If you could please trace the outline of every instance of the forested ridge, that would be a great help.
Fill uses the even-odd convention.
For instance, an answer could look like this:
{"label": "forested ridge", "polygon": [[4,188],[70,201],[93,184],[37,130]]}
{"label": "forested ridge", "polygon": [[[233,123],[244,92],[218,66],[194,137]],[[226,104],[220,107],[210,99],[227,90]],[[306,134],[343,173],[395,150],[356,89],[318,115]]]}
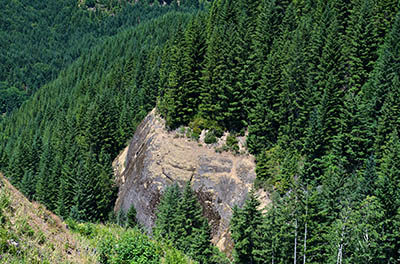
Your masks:
{"label": "forested ridge", "polygon": [[[247,148],[257,159],[255,188],[263,188],[271,192],[272,203],[262,212],[253,190],[243,208],[235,208],[230,230],[235,244],[233,258],[235,263],[400,263],[400,185],[399,96],[400,16],[397,1],[369,0],[340,1],[328,0],[215,0],[211,5],[192,12],[173,11],[106,38],[59,73],[57,78],[41,87],[29,100],[0,124],[0,167],[7,177],[30,198],[41,202],[64,218],[71,217],[79,221],[105,221],[112,208],[115,192],[112,181],[111,162],[123,147],[143,117],[156,105],[170,130],[189,125],[196,135],[203,130],[217,137],[227,130],[232,136],[247,134]],[[190,188],[186,188],[183,194],[171,187],[160,204],[156,233],[169,239],[173,245],[201,263],[220,262],[207,239],[209,232],[190,193]],[[181,209],[175,216],[171,213],[175,207]],[[183,219],[191,219],[185,227]]]}
{"label": "forested ridge", "polygon": [[5,0],[0,3],[1,12],[0,17],[0,61],[0,113],[9,112],[21,105],[21,103],[43,85],[56,78],[59,72],[78,58],[100,43],[108,36],[112,36],[149,19],[156,17],[176,9],[189,11],[194,8],[198,8],[198,3],[194,1],[183,1],[179,7],[176,1],[167,1],[169,5],[154,4],[150,6],[153,1],[101,0],[97,1],[93,0],[81,1],[74,0],[60,1],[53,0],[47,1],[35,1],[21,0],[15,1]]}

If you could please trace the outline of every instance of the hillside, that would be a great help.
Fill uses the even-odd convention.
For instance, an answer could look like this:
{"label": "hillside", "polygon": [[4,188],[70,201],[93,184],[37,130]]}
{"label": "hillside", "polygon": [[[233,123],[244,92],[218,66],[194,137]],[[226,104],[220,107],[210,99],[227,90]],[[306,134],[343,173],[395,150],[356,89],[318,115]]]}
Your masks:
{"label": "hillside", "polygon": [[[33,264],[74,263],[78,264],[93,263],[116,264],[120,263],[185,264],[197,264],[172,247],[150,239],[144,235],[138,230],[114,224],[106,224],[78,223],[70,219],[65,222],[37,202],[31,202],[17,190],[0,174],[0,263],[19,263]],[[134,253],[123,254],[130,251],[136,252]]]}
{"label": "hillside", "polygon": [[196,9],[190,1],[183,1],[178,7],[174,1],[168,1],[168,5],[155,4],[151,5],[148,1],[106,0],[99,1],[91,0],[84,1],[68,0],[64,1],[50,0],[45,2],[38,0],[5,0],[0,3],[1,12],[0,17],[0,56],[1,60],[0,69],[0,114],[9,113],[20,106],[25,100],[31,96],[42,86],[57,78],[58,74],[81,56],[88,53],[95,46],[101,43],[108,37],[113,36],[125,30],[174,10],[192,12]]}
{"label": "hillside", "polygon": [[17,111],[0,124],[1,130],[0,166],[10,182],[20,189],[27,197],[33,198],[63,217],[71,216],[82,221],[91,220],[106,220],[114,202],[116,191],[112,182],[112,161],[123,147],[142,118],[154,107],[157,90],[153,88],[156,81],[153,77],[159,66],[153,64],[162,53],[166,40],[172,37],[190,19],[191,15],[183,12],[172,12],[120,33],[96,47],[88,54],[80,58],[60,74],[59,78],[43,87]]}
{"label": "hillside", "polygon": [[0,219],[1,223],[0,230],[0,263],[95,263],[97,256],[89,245],[88,241],[83,240],[79,235],[73,234],[62,220],[37,202],[31,202],[17,190],[0,174]]}

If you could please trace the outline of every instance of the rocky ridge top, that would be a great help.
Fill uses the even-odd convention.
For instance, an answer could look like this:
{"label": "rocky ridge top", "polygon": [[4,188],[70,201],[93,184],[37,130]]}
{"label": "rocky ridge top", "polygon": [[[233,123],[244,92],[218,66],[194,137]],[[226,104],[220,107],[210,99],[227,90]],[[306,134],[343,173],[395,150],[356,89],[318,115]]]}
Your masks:
{"label": "rocky ridge top", "polygon": [[150,232],[155,222],[156,209],[162,194],[166,187],[176,182],[182,187],[189,180],[203,208],[204,215],[208,218],[212,231],[212,242],[225,252],[231,252],[232,244],[229,233],[229,225],[234,205],[242,205],[256,177],[254,157],[248,154],[244,155],[238,155],[228,152],[217,153],[213,147],[205,146],[187,138],[177,136],[178,132],[165,130],[165,121],[152,110],[138,127],[130,143],[116,159],[113,164],[116,182],[119,186],[118,198],[115,205],[115,212],[122,210],[126,212],[133,204],[136,208],[138,221]]}

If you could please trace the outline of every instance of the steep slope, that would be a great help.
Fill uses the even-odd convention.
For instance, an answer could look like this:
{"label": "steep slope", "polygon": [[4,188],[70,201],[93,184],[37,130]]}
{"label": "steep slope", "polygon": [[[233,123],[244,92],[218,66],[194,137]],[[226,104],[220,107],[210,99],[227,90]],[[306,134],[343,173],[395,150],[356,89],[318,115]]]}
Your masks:
{"label": "steep slope", "polygon": [[81,240],[77,235],[71,233],[66,224],[58,217],[36,202],[31,202],[27,199],[17,190],[0,174],[0,263],[11,263],[93,263],[97,260],[95,255],[86,242]]}
{"label": "steep slope", "polygon": [[23,192],[29,198],[33,198],[45,205],[48,209],[65,218],[71,216],[75,219],[86,221],[106,220],[114,204],[114,191],[112,187],[112,161],[118,154],[142,119],[154,107],[157,94],[157,80],[152,75],[159,70],[152,65],[162,54],[164,43],[174,35],[179,28],[184,26],[192,15],[180,12],[171,12],[161,17],[148,21],[108,39],[100,45],[92,48],[91,52],[80,58],[58,76],[56,80],[43,87],[20,108],[0,123],[0,169],[13,185]]}
{"label": "steep slope", "polygon": [[63,222],[60,218],[49,211],[42,204],[31,202],[26,198],[0,174],[0,263],[22,263],[37,264],[71,263],[149,263],[182,264],[191,264],[195,263],[181,252],[170,246],[150,239],[137,228],[130,228],[111,223],[106,224],[80,223],[70,219]]}
{"label": "steep slope", "polygon": [[208,219],[212,229],[213,242],[223,251],[227,252],[231,251],[232,243],[229,233],[229,223],[234,205],[242,206],[255,178],[255,168],[254,157],[250,155],[236,155],[227,152],[217,153],[212,146],[204,146],[197,142],[179,136],[178,131],[168,132],[165,128],[165,121],[152,110],[137,129],[129,145],[117,158],[113,163],[115,175],[120,188],[115,208],[116,213],[120,210],[127,211],[131,205],[135,206],[139,222],[149,229],[154,225],[156,208],[162,194],[166,187],[176,182],[182,186],[185,182],[190,181],[203,207],[203,213]]}

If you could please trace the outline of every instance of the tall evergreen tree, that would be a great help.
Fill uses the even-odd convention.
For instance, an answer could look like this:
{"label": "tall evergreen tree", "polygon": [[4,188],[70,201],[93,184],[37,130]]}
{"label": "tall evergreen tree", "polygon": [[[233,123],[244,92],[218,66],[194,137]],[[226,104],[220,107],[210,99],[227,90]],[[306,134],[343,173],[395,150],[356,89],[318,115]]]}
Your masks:
{"label": "tall evergreen tree", "polygon": [[196,196],[191,187],[190,182],[188,182],[185,187],[180,201],[178,205],[177,216],[177,224],[176,229],[179,233],[179,237],[177,241],[177,247],[183,251],[186,252],[193,258],[201,263],[211,263],[211,258],[213,253],[210,240],[211,238],[211,231],[207,221],[202,212],[202,208],[198,201]]}
{"label": "tall evergreen tree", "polygon": [[162,238],[166,240],[170,240],[175,244],[179,235],[176,230],[177,224],[176,222],[177,218],[177,211],[179,202],[181,195],[179,187],[177,184],[167,187],[157,208],[157,215],[155,228],[154,233]]}
{"label": "tall evergreen tree", "polygon": [[400,235],[399,231],[400,227],[400,163],[400,142],[398,136],[397,131],[394,131],[387,143],[384,151],[379,170],[376,189],[375,193],[382,207],[383,211],[382,217],[378,223],[380,237],[379,246],[379,251],[376,262],[379,263],[397,263],[400,259],[400,243],[398,238]]}
{"label": "tall evergreen tree", "polygon": [[233,213],[231,221],[231,232],[232,238],[234,242],[234,259],[235,263],[256,263],[256,258],[255,256],[258,244],[257,243],[257,229],[261,226],[262,222],[262,216],[259,210],[260,203],[257,198],[255,194],[254,190],[250,191],[250,192],[242,209],[235,207]]}

